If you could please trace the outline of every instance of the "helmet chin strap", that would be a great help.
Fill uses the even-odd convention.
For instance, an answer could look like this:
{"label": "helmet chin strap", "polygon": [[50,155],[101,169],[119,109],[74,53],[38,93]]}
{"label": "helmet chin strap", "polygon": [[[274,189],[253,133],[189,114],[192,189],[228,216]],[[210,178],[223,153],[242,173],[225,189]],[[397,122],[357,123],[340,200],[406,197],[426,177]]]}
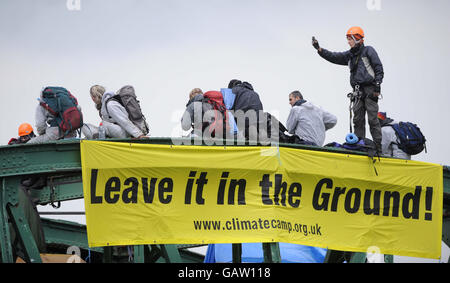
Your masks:
{"label": "helmet chin strap", "polygon": [[358,40],[356,39],[354,35],[351,35],[352,38],[355,42],[355,44],[359,44],[363,42],[363,38],[362,38]]}

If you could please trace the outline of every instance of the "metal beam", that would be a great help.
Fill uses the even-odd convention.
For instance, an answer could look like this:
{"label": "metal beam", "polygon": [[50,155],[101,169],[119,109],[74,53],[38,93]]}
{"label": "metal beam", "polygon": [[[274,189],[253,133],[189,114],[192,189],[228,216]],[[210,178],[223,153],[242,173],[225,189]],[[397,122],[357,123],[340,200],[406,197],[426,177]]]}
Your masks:
{"label": "metal beam", "polygon": [[80,199],[84,197],[82,184],[82,180],[81,171],[77,172],[64,174],[54,174],[46,176],[46,185],[41,189],[37,190],[33,190],[31,195],[33,199],[35,199],[38,204],[43,205],[62,201]]}
{"label": "metal beam", "polygon": [[11,219],[14,226],[17,232],[17,235],[22,246],[26,261],[32,263],[41,263],[42,261],[37,245],[33,237],[33,235],[21,207],[18,205],[13,206],[12,204],[9,208],[11,215]]}
{"label": "metal beam", "polygon": [[177,245],[172,245],[166,244],[168,245],[159,245],[161,251],[161,255],[164,259],[166,263],[181,263],[183,262],[180,255]]}
{"label": "metal beam", "polygon": [[6,183],[6,179],[1,177],[0,198],[0,250],[2,258],[2,263],[9,263],[13,262],[13,253],[12,249],[9,222],[9,217],[7,209],[8,204],[6,200],[6,196],[7,192],[5,189]]}
{"label": "metal beam", "polygon": [[35,174],[45,174],[57,172],[66,172],[81,171],[80,146],[78,141],[59,141],[57,142],[51,142],[44,144],[34,144],[29,145],[25,144],[21,145],[5,146],[0,147],[0,177],[17,176],[21,176]]}
{"label": "metal beam", "polygon": [[279,243],[275,242],[271,243],[262,243],[264,256],[264,262],[267,263],[281,263],[281,256],[279,247]]}
{"label": "metal beam", "polygon": [[355,252],[351,255],[349,263],[365,263],[367,258],[367,257],[366,253]]}
{"label": "metal beam", "polygon": [[82,224],[77,223],[63,220],[49,219],[45,218],[41,218],[42,224],[44,230],[45,238],[47,244],[60,244],[68,246],[75,246],[81,249],[89,250],[89,248],[93,251],[99,252],[103,252],[103,248],[90,248],[88,244],[86,226]]}
{"label": "metal beam", "polygon": [[240,243],[233,243],[232,246],[232,262],[235,263],[242,263],[242,244]]}

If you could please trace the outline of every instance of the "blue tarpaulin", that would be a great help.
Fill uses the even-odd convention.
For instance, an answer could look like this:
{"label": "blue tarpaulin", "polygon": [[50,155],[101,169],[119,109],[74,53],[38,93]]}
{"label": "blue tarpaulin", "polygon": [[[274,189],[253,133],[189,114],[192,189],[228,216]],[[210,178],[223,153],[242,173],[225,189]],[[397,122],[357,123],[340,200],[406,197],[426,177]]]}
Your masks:
{"label": "blue tarpaulin", "polygon": [[[321,263],[324,261],[326,253],[326,249],[287,243],[279,243],[281,259],[281,263]],[[210,244],[208,247],[204,262],[207,263],[232,263],[232,244]],[[263,252],[262,243],[242,243],[242,262],[255,263],[264,262],[264,257]]]}

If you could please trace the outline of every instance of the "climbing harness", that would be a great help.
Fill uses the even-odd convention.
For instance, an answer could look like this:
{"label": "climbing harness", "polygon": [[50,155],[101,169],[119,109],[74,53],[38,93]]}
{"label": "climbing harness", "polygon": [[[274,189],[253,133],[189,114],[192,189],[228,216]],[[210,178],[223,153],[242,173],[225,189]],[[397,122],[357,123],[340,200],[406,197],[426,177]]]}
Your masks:
{"label": "climbing harness", "polygon": [[349,110],[350,118],[349,122],[350,126],[350,133],[353,133],[352,118],[352,114],[353,110],[358,104],[361,100],[362,93],[361,93],[359,85],[356,85],[353,92],[347,94],[347,96],[350,100]]}

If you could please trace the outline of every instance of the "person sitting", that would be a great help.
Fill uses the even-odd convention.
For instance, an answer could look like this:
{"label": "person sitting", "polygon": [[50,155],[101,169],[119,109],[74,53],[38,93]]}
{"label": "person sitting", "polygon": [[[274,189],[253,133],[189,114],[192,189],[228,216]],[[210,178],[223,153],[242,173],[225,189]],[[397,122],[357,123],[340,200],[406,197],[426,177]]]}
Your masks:
{"label": "person sitting", "polygon": [[378,112],[378,119],[379,119],[382,131],[382,141],[381,143],[382,155],[389,157],[392,157],[404,159],[411,160],[411,156],[399,148],[397,136],[395,130],[390,126],[396,123],[395,121],[387,116],[386,112]]}
{"label": "person sitting", "polygon": [[[93,85],[90,90],[91,97],[96,106],[96,109],[99,110],[99,114],[102,120],[102,124],[105,129],[106,138],[146,138],[146,125],[137,125],[130,120],[129,115],[126,109],[118,100],[113,98],[117,95],[113,92],[106,91],[104,87],[99,85]],[[93,136],[98,132],[98,128],[92,129]]]}
{"label": "person sitting", "polygon": [[337,117],[334,115],[311,103],[303,99],[303,95],[298,91],[294,91],[289,94],[289,102],[292,107],[286,123],[286,127],[289,133],[297,135],[301,139],[298,143],[318,146],[322,146],[325,140],[325,132],[335,126],[337,122]]}
{"label": "person sitting", "polygon": [[181,122],[182,130],[187,131],[192,128],[190,135],[192,137],[203,137],[203,131],[208,127],[210,123],[205,121],[209,121],[212,119],[205,119],[204,115],[213,115],[213,106],[207,103],[203,103],[204,98],[202,90],[199,88],[193,88],[189,94],[189,100],[186,105],[186,109],[182,117]]}
{"label": "person sitting", "polygon": [[34,133],[33,128],[30,124],[26,123],[24,123],[20,125],[18,129],[18,133],[19,137],[17,138],[11,138],[9,142],[8,141],[8,145],[21,144],[27,143],[30,139],[36,136]]}
{"label": "person sitting", "polygon": [[259,122],[260,118],[263,114],[263,106],[258,93],[255,92],[253,87],[250,83],[241,81],[236,79],[234,79],[229,82],[228,87],[235,95],[235,100],[232,109],[234,111],[234,115],[237,121],[237,126],[242,135],[247,140],[257,140],[259,131]]}

